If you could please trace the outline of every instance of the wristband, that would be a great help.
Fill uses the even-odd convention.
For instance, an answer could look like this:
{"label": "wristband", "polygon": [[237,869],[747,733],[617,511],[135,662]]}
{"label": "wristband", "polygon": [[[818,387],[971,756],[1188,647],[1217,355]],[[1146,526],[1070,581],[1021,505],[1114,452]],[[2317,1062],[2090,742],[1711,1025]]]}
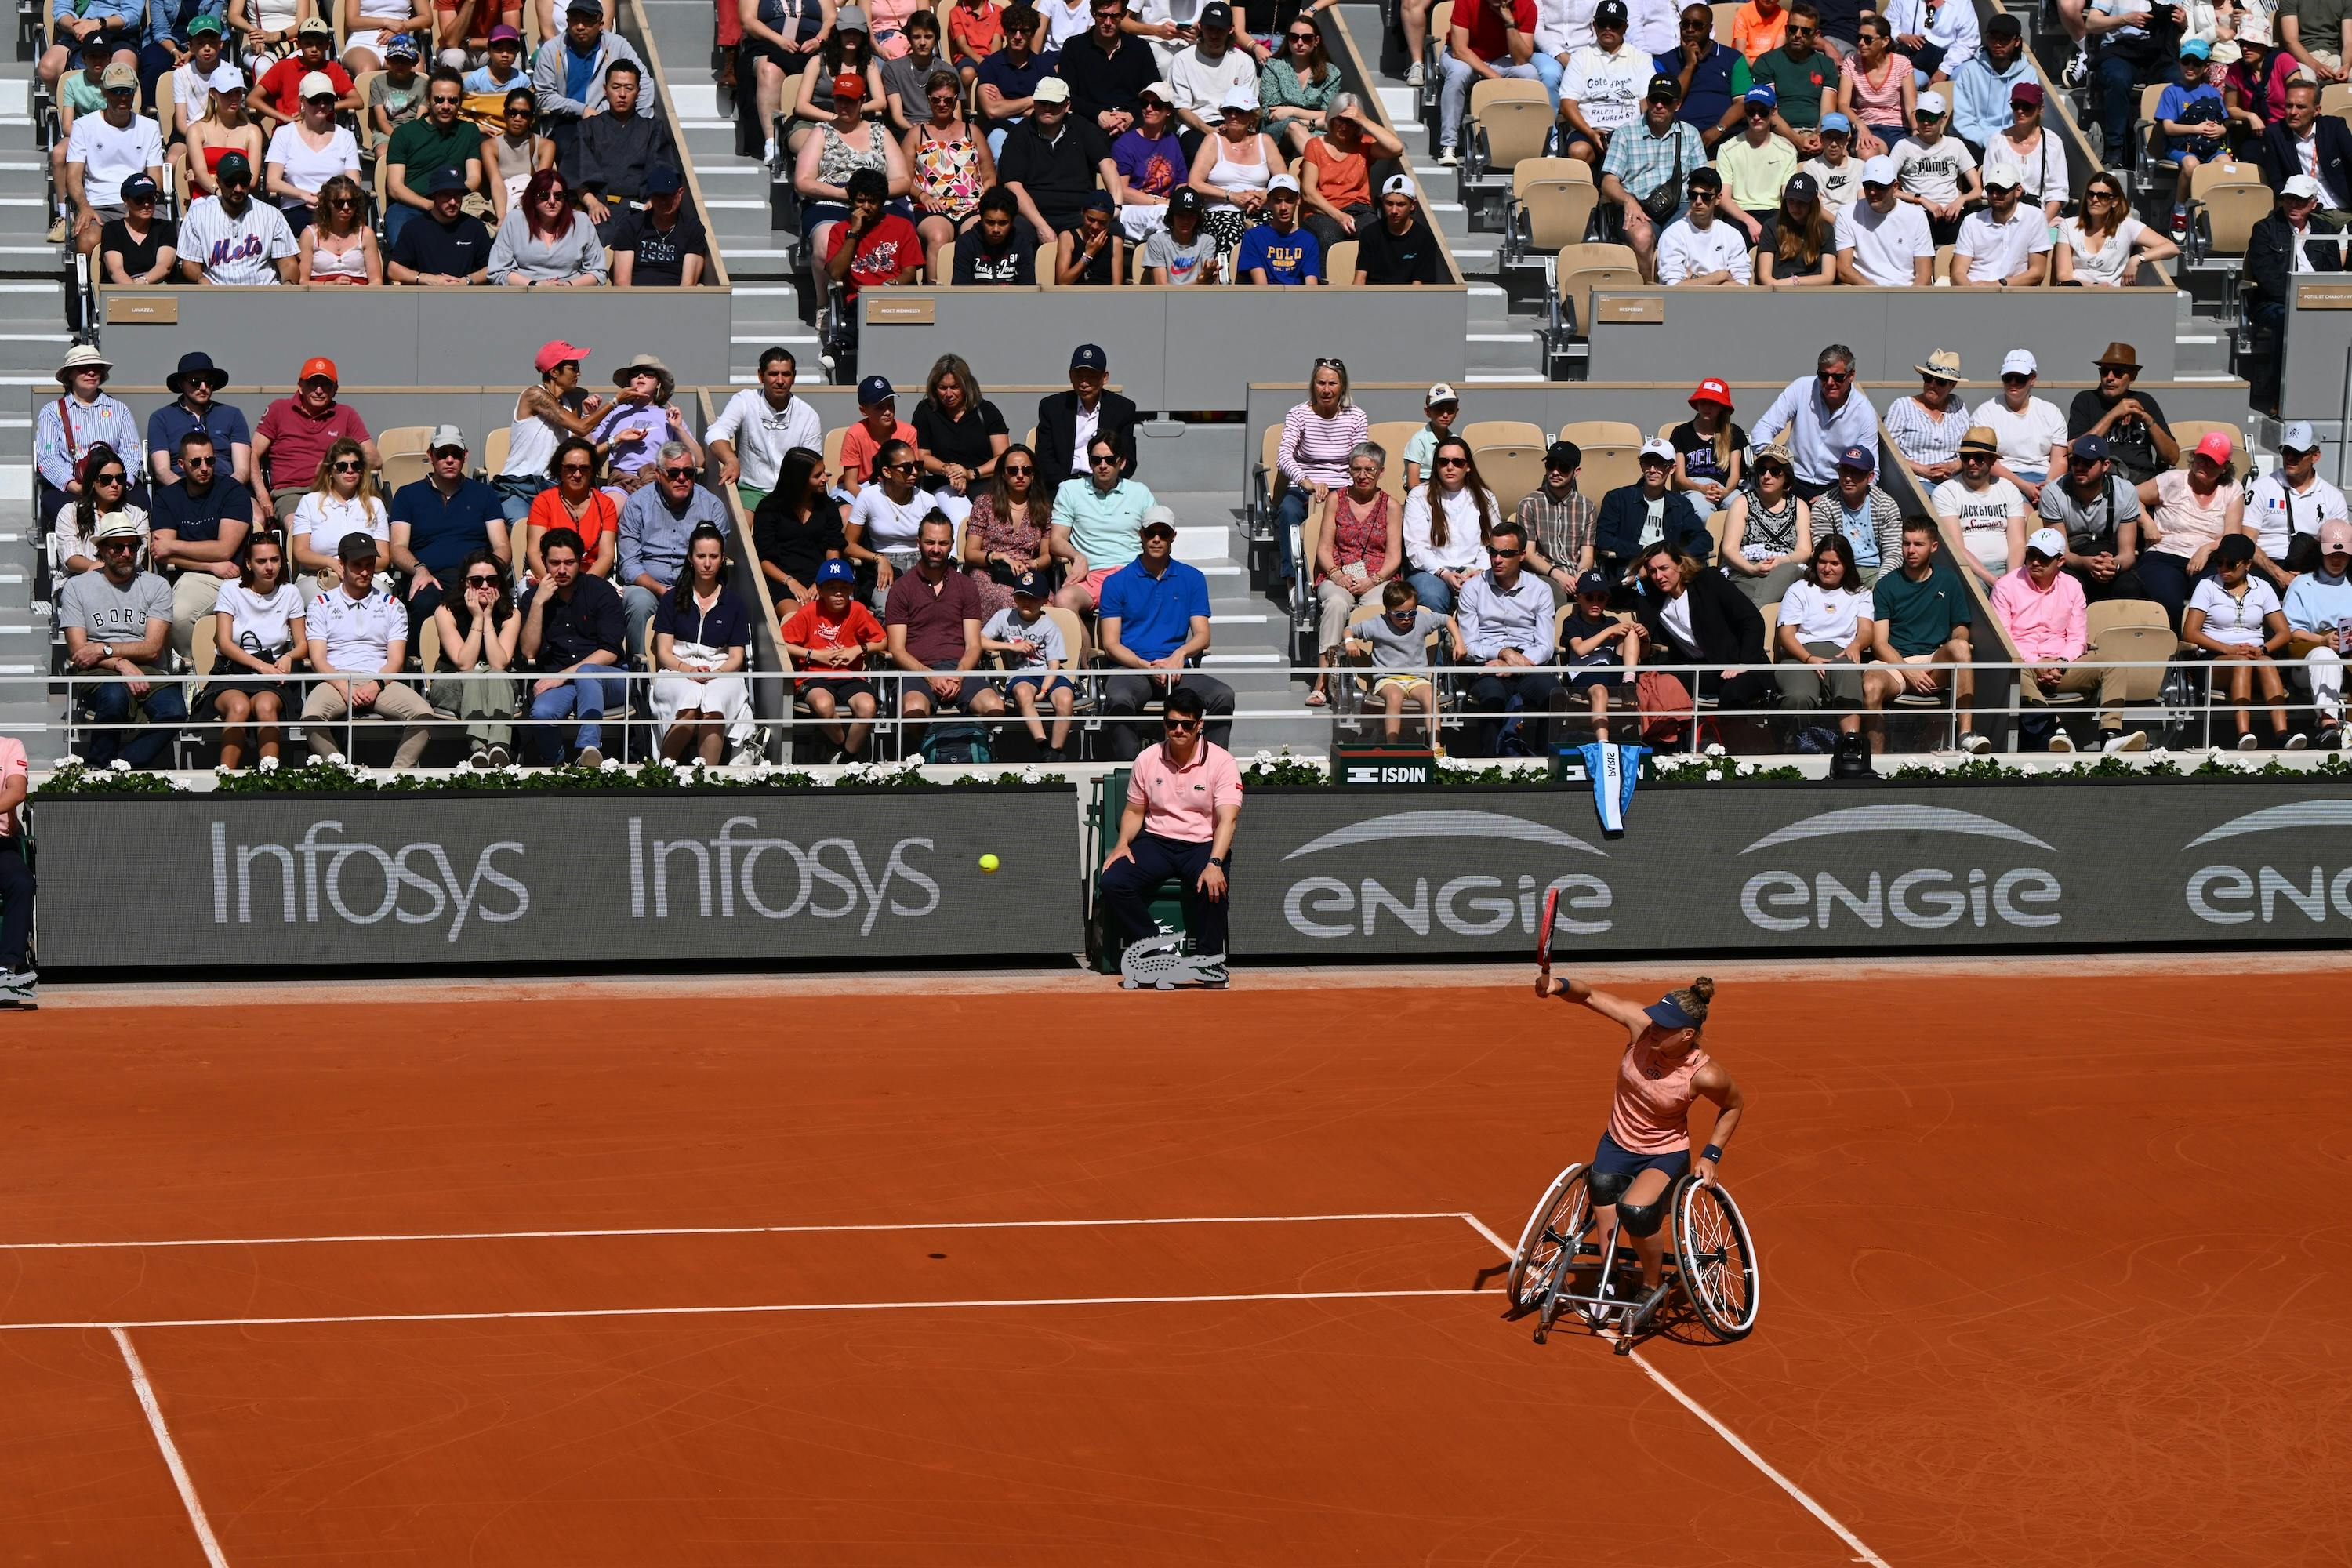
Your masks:
{"label": "wristband", "polygon": [[1710,1143],[1704,1148],[1701,1157],[1710,1162],[1719,1163],[1723,1156],[1723,1152],[1719,1145]]}

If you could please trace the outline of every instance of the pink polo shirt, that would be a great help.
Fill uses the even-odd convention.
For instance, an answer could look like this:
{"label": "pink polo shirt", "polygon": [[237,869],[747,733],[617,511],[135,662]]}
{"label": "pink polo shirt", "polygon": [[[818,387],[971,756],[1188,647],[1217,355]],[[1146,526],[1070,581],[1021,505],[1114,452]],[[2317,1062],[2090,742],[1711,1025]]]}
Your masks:
{"label": "pink polo shirt", "polygon": [[[21,742],[12,736],[0,735],[0,786],[5,786],[9,779],[26,775],[28,772],[27,753]],[[13,807],[0,812],[0,837],[13,837],[18,831],[16,810]]]}
{"label": "pink polo shirt", "polygon": [[2083,589],[2070,574],[2061,572],[2049,591],[2035,589],[2022,565],[2001,575],[1990,593],[1991,604],[2023,661],[2038,663],[2068,663],[2082,657],[2087,646],[2086,605]]}
{"label": "pink polo shirt", "polygon": [[1146,806],[1144,832],[1183,842],[1209,842],[1214,838],[1216,807],[1240,805],[1243,789],[1238,767],[1229,751],[1202,740],[1192,763],[1179,769],[1169,761],[1163,743],[1147,747],[1133,762],[1127,801]]}

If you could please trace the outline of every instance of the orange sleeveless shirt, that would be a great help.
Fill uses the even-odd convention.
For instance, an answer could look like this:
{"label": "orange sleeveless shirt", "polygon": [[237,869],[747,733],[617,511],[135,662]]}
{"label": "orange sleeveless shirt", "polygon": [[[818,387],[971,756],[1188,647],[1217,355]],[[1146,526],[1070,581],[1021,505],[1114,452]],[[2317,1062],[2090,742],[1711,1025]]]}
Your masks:
{"label": "orange sleeveless shirt", "polygon": [[1692,1079],[1710,1059],[1703,1048],[1696,1047],[1678,1062],[1669,1064],[1654,1050],[1638,1039],[1629,1044],[1621,1060],[1608,1130],[1609,1136],[1624,1150],[1640,1154],[1671,1153],[1689,1149],[1688,1111],[1696,1095]]}

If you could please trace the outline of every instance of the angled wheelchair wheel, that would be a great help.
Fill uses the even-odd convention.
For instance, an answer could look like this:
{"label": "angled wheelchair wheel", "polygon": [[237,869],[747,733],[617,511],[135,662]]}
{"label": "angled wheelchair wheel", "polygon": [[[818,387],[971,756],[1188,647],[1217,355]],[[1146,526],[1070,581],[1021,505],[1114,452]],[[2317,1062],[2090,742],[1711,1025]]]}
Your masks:
{"label": "angled wheelchair wheel", "polygon": [[1591,1226],[1593,1211],[1586,1182],[1587,1168],[1581,1163],[1571,1163],[1554,1180],[1527,1221],[1509,1273],[1507,1286],[1514,1305],[1521,1310],[1534,1310],[1542,1306],[1559,1271],[1572,1263],[1575,1249]]}
{"label": "angled wheelchair wheel", "polygon": [[1674,1208],[1675,1257],[1682,1289],[1703,1325],[1720,1342],[1744,1338],[1754,1327],[1760,1304],[1760,1283],[1752,1240],[1737,1205],[1719,1182],[1701,1185],[1686,1178],[1678,1184]]}

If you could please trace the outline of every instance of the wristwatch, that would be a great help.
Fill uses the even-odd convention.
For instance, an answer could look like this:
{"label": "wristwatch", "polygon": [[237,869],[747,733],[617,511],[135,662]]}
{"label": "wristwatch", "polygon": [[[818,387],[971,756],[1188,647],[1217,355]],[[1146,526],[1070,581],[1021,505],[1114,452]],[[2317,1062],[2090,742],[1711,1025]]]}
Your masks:
{"label": "wristwatch", "polygon": [[1209,858],[1208,864],[1222,870],[1225,868],[1227,864],[1226,858],[1213,856]]}

